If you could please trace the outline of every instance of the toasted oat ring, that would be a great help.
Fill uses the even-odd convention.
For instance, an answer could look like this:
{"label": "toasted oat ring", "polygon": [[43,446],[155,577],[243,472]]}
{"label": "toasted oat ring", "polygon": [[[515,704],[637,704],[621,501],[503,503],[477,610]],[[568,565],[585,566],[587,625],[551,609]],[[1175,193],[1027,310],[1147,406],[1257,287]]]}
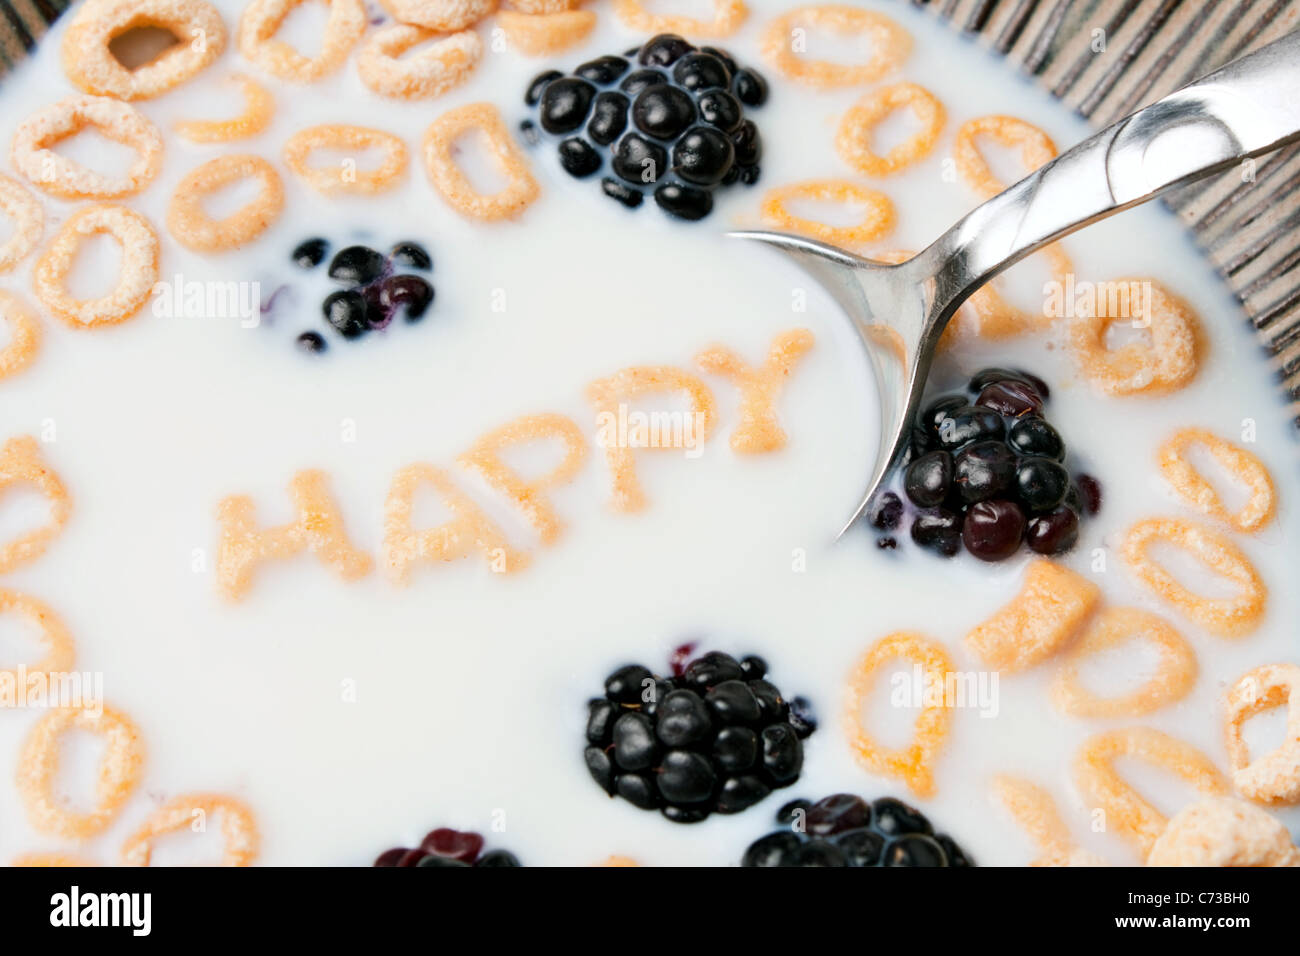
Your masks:
{"label": "toasted oat ring", "polygon": [[219,814],[224,842],[221,866],[248,867],[257,855],[260,839],[253,813],[242,801],[220,794],[195,793],[178,796],[157,809],[127,840],[122,849],[123,864],[130,866],[149,866],[154,842],[158,837],[192,826],[197,814],[201,814],[206,826],[206,816]]}
{"label": "toasted oat ring", "polygon": [[942,687],[954,667],[944,647],[915,632],[896,632],[883,638],[866,651],[858,661],[850,677],[845,712],[845,727],[857,761],[869,772],[901,778],[919,797],[929,796],[935,791],[931,763],[945,741],[951,718],[948,708],[942,703],[922,706],[915,722],[913,741],[902,749],[888,748],[878,743],[862,725],[862,707],[872,688],[872,683],[880,667],[894,658],[903,658],[921,666],[927,681]]}
{"label": "toasted oat ring", "polygon": [[[1273,664],[1259,667],[1240,678],[1225,696],[1225,735],[1234,787],[1245,796],[1260,803],[1289,805],[1300,802],[1300,667],[1293,664]],[[1242,731],[1244,723],[1253,716],[1283,704],[1287,706],[1286,739],[1280,746],[1252,761]]]}
{"label": "toasted oat ring", "polygon": [[241,53],[248,59],[279,78],[290,82],[311,83],[335,71],[343,64],[354,45],[359,41],[367,26],[367,17],[361,0],[327,0],[330,10],[323,34],[321,50],[317,56],[308,58],[275,37],[290,11],[307,0],[251,0],[241,16],[238,31],[238,43]]}
{"label": "toasted oat ring", "polygon": [[[74,95],[42,108],[18,124],[11,146],[11,160],[19,173],[44,191],[64,199],[111,199],[134,195],[146,187],[156,176],[161,165],[163,142],[159,130],[131,105],[114,99],[84,95]],[[116,177],[101,174],[57,153],[50,147],[82,130],[91,125],[106,137],[134,149],[138,156],[125,176]]]}
{"label": "toasted oat ring", "polygon": [[[1068,651],[1063,665],[1057,673],[1052,691],[1054,700],[1059,709],[1073,716],[1102,718],[1142,716],[1182,699],[1194,685],[1198,670],[1195,653],[1187,642],[1172,626],[1156,615],[1134,608],[1107,608],[1097,615],[1079,640]],[[1078,679],[1078,665],[1089,656],[1117,646],[1136,638],[1144,639],[1159,649],[1162,665],[1160,671],[1138,688],[1125,695],[1109,697],[1098,696],[1082,686]]]}
{"label": "toasted oat ring", "polygon": [[645,9],[641,0],[614,0],[614,11],[624,25],[636,31],[653,34],[666,32],[698,37],[726,37],[734,33],[748,16],[748,9],[742,0],[714,0],[714,16],[711,21],[682,16],[669,16],[654,14]]}
{"label": "toasted oat ring", "polygon": [[358,72],[363,82],[372,90],[385,96],[406,99],[417,99],[434,97],[456,86],[465,80],[480,61],[483,51],[482,41],[474,30],[464,30],[431,42],[424,50],[410,56],[402,56],[409,50],[438,36],[433,31],[404,24],[395,24],[376,31],[366,40],[357,58]]}
{"label": "toasted oat ring", "polygon": [[497,16],[497,23],[504,32],[511,47],[525,55],[538,56],[559,53],[579,43],[589,35],[596,25],[596,14],[588,10],[572,10],[546,14],[529,14],[502,10]]}
{"label": "toasted oat ring", "polygon": [[0,209],[13,223],[13,234],[0,245],[0,273],[8,272],[28,255],[40,240],[44,226],[44,214],[42,204],[15,180],[0,173]]}
{"label": "toasted oat ring", "polygon": [[[64,37],[61,49],[64,69],[72,83],[85,92],[129,101],[156,97],[184,83],[213,62],[224,50],[227,38],[225,26],[218,11],[204,0],[88,0],[78,8]],[[152,61],[135,69],[127,69],[111,52],[109,44],[117,37],[141,26],[160,27],[172,33],[180,41]]]}
{"label": "toasted oat ring", "polygon": [[[280,176],[266,159],[250,154],[232,154],[213,159],[195,168],[181,180],[172,196],[167,212],[167,228],[181,244],[196,251],[209,252],[235,248],[257,238],[278,218],[284,207],[284,192]],[[254,178],[260,181],[262,189],[258,196],[233,213],[220,220],[211,219],[201,203],[211,193],[243,178]]]}
{"label": "toasted oat ring", "polygon": [[[1212,633],[1224,637],[1239,637],[1251,631],[1258,625],[1267,601],[1267,589],[1251,562],[1231,541],[1206,527],[1185,520],[1152,518],[1138,522],[1128,532],[1122,546],[1123,555],[1146,586]],[[1232,598],[1204,598],[1193,593],[1163,567],[1148,556],[1148,548],[1155,542],[1163,542],[1188,552],[1207,567],[1238,586],[1240,593]]]}
{"label": "toasted oat ring", "polygon": [[403,24],[410,24],[434,31],[451,33],[467,29],[497,9],[497,0],[380,0],[380,5],[396,20]]}
{"label": "toasted oat ring", "polygon": [[1088,739],[1075,758],[1075,777],[1080,790],[1107,814],[1106,826],[1116,830],[1135,843],[1144,860],[1168,823],[1167,819],[1120,776],[1114,765],[1115,757],[1130,756],[1171,771],[1201,793],[1210,796],[1222,796],[1229,792],[1227,780],[1205,754],[1189,744],[1154,729],[1135,727],[1104,732]]}
{"label": "toasted oat ring", "polygon": [[[874,176],[884,176],[896,173],[925,157],[932,151],[945,122],[946,112],[941,102],[930,91],[914,83],[904,82],[878,89],[861,99],[846,112],[838,128],[835,143],[837,151],[843,160],[863,174]],[[923,126],[920,130],[882,156],[872,150],[871,131],[892,112],[903,106],[910,107]]]}
{"label": "toasted oat ring", "polygon": [[[1158,457],[1161,468],[1166,477],[1183,498],[1200,511],[1223,521],[1242,533],[1254,533],[1270,521],[1275,510],[1275,489],[1268,469],[1259,458],[1250,452],[1200,428],[1184,428],[1177,432],[1161,446]],[[1185,449],[1194,444],[1203,445],[1225,469],[1233,473],[1250,492],[1249,500],[1238,512],[1230,514],[1214,487],[1184,456]]]}
{"label": "toasted oat ring", "polygon": [[[284,159],[287,166],[314,189],[326,194],[352,193],[372,194],[392,189],[405,174],[409,161],[408,151],[404,142],[396,136],[376,129],[338,124],[328,124],[303,129],[291,136],[284,149]],[[384,153],[384,160],[378,168],[365,171],[354,169],[350,177],[343,168],[329,169],[310,165],[309,160],[312,151],[326,149],[363,151],[376,148]]]}
{"label": "toasted oat ring", "polygon": [[[517,216],[538,197],[539,185],[527,167],[527,161],[511,137],[496,107],[488,103],[473,103],[446,112],[431,124],[424,137],[423,152],[427,174],[435,186],[451,206],[464,215],[491,221]],[[471,130],[482,131],[500,169],[510,180],[509,185],[491,196],[477,192],[459,167],[453,154],[453,147],[458,138]]]}
{"label": "toasted oat ring", "polygon": [[1019,145],[1026,175],[1057,156],[1057,149],[1051,138],[1036,126],[1015,117],[1003,115],[990,115],[968,120],[959,127],[954,144],[954,157],[958,173],[982,198],[989,198],[1002,192],[1007,186],[995,177],[987,161],[979,149],[977,140],[981,136],[988,136],[1007,148]]}
{"label": "toasted oat ring", "polygon": [[[150,295],[158,277],[159,241],[154,229],[145,218],[133,210],[117,205],[95,205],[81,208],[68,218],[36,265],[33,280],[35,294],[42,304],[65,323],[79,329],[122,323],[135,316]],[[94,300],[76,299],[67,292],[65,282],[80,247],[88,237],[108,233],[122,249],[119,282],[111,293]]]}
{"label": "toasted oat ring", "polygon": [[0,548],[0,574],[7,573],[30,562],[40,556],[66,523],[71,511],[71,500],[61,479],[43,460],[37,440],[29,436],[19,436],[10,439],[0,446],[0,495],[10,486],[28,485],[34,488],[48,500],[50,511],[49,521],[45,526],[22,534]]}
{"label": "toasted oat ring", "polygon": [[1286,827],[1266,812],[1243,801],[1225,797],[1207,799],[1188,806],[1173,817],[1154,844],[1145,862],[1150,866],[1249,867],[1300,867],[1300,849],[1295,846]]}
{"label": "toasted oat ring", "polygon": [[9,326],[9,342],[0,349],[0,381],[26,368],[32,362],[39,347],[41,332],[35,314],[21,299],[11,293],[0,290],[0,323]]}
{"label": "toasted oat ring", "polygon": [[1120,311],[1133,313],[1131,289],[1140,282],[1150,290],[1150,315],[1142,317],[1150,324],[1151,344],[1131,342],[1116,350],[1108,349],[1105,340],[1107,329],[1119,317],[1106,314],[1111,308],[1111,297],[1100,297],[1098,314],[1075,315],[1070,321],[1069,344],[1082,371],[1102,392],[1116,395],[1165,393],[1181,388],[1195,377],[1198,366],[1199,321],[1190,306],[1154,280],[1125,278],[1115,281],[1124,292],[1114,303]]}
{"label": "toasted oat ring", "polygon": [[[797,8],[771,21],[762,34],[762,54],[767,61],[790,79],[819,88],[858,86],[874,82],[898,66],[905,59],[911,48],[911,36],[892,19],[876,12],[843,5],[822,5]],[[822,60],[808,60],[795,55],[792,39],[795,30],[805,30],[809,26],[820,27],[844,35],[857,34],[871,37],[872,48],[870,57],[865,63],[852,65]]]}
{"label": "toasted oat ring", "polygon": [[[849,246],[872,242],[890,232],[896,223],[896,211],[893,203],[886,194],[843,180],[818,178],[771,189],[764,197],[759,211],[764,223],[774,227],[801,233],[831,244]],[[837,226],[796,216],[788,212],[787,205],[792,199],[861,204],[864,208],[862,221],[856,226]]]}
{"label": "toasted oat ring", "polygon": [[[12,613],[24,618],[38,629],[41,641],[45,646],[45,655],[40,661],[26,667],[28,673],[40,672],[45,674],[62,673],[72,670],[74,658],[73,641],[66,627],[54,612],[42,602],[15,591],[0,589],[0,614]],[[16,679],[18,673],[13,670],[0,670],[0,674],[7,674]]]}
{"label": "toasted oat ring", "polygon": [[238,116],[225,120],[184,120],[175,124],[176,133],[187,140],[204,143],[233,141],[252,137],[264,131],[270,123],[274,109],[274,99],[268,90],[254,79],[244,74],[234,74],[229,79],[239,85],[245,99],[245,110]]}
{"label": "toasted oat ring", "polygon": [[[128,717],[105,706],[98,717],[89,711],[66,708],[52,711],[37,723],[23,745],[19,758],[17,784],[31,824],[40,831],[70,838],[86,838],[105,828],[138,783],[144,758],[143,746],[138,729]],[[97,733],[105,738],[106,748],[100,763],[96,791],[97,804],[93,810],[82,814],[66,808],[53,791],[59,764],[59,745],[64,734],[74,729]]]}

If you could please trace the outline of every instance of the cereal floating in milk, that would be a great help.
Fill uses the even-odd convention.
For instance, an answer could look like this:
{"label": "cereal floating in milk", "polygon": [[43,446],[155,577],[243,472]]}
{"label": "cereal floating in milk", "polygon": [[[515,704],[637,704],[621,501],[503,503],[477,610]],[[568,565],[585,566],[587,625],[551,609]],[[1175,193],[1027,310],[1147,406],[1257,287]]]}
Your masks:
{"label": "cereal floating in milk", "polygon": [[39,492],[49,502],[49,521],[42,527],[25,532],[6,542],[0,543],[0,575],[30,563],[43,554],[53,539],[64,527],[71,512],[71,500],[64,484],[58,475],[45,461],[38,441],[29,436],[9,438],[0,448],[0,494],[15,488],[30,487]]}
{"label": "cereal floating in milk", "polygon": [[1100,590],[1095,584],[1060,564],[1036,558],[1027,567],[1021,591],[1014,599],[967,635],[966,644],[986,666],[1002,671],[1015,672],[1034,666],[1056,653],[1076,634],[1100,599]]}
{"label": "cereal floating in milk", "polygon": [[1237,799],[1222,797],[1208,799],[1189,805],[1174,816],[1154,843],[1146,861],[1149,866],[1237,867],[1247,866],[1290,867],[1300,866],[1300,849],[1293,844],[1290,833],[1280,822],[1258,808]]}
{"label": "cereal floating in milk", "polygon": [[202,143],[227,142],[254,137],[264,131],[270,123],[275,110],[274,98],[266,87],[250,76],[243,74],[234,74],[228,80],[240,88],[245,100],[245,110],[237,116],[226,120],[181,120],[174,125],[177,134],[191,142]]}
{"label": "cereal floating in milk", "polygon": [[[1162,472],[1181,497],[1199,511],[1226,523],[1238,531],[1251,534],[1266,526],[1275,514],[1276,497],[1273,480],[1267,468],[1256,455],[1219,437],[1206,429],[1184,427],[1160,446],[1157,454]],[[1218,492],[1187,457],[1186,452],[1194,446],[1203,447],[1249,491],[1249,499],[1236,513],[1229,513]]]}
{"label": "cereal floating in milk", "polygon": [[[1226,694],[1224,703],[1226,740],[1234,788],[1244,796],[1264,804],[1288,805],[1300,803],[1300,665],[1281,663],[1262,666],[1242,676]],[[1284,741],[1275,748],[1252,759],[1243,734],[1243,726],[1252,716],[1283,705],[1287,710]]]}
{"label": "cereal floating in milk", "polygon": [[155,840],[169,833],[194,828],[200,822],[205,825],[209,817],[218,816],[223,842],[221,865],[235,867],[250,866],[258,852],[260,836],[251,810],[240,800],[220,794],[197,793],[177,796],[156,810],[128,839],[122,849],[123,864],[130,866],[149,866]]}
{"label": "cereal floating in milk", "polygon": [[[878,89],[867,95],[846,112],[836,135],[836,148],[842,159],[861,173],[871,176],[885,176],[893,174],[921,160],[933,151],[946,120],[946,112],[941,102],[928,89],[912,83],[900,83]],[[921,129],[882,156],[872,149],[871,132],[887,117],[901,107],[909,107],[921,124]]]}
{"label": "cereal floating in milk", "polygon": [[777,421],[774,408],[776,398],[800,357],[813,346],[813,336],[807,329],[797,329],[779,335],[773,342],[763,365],[757,368],[750,367],[735,353],[724,346],[716,345],[702,351],[696,358],[697,364],[706,371],[725,376],[735,382],[741,393],[740,421],[730,437],[731,449],[744,453],[763,453],[777,450],[785,445],[787,436]]}

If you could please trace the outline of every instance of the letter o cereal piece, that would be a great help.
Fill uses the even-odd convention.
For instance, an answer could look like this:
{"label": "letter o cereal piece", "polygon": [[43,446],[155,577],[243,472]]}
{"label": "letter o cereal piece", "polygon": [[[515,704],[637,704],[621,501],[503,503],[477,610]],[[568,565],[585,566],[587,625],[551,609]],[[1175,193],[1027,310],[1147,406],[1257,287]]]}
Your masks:
{"label": "letter o cereal piece", "polygon": [[[367,39],[358,55],[357,66],[362,81],[372,90],[384,96],[405,99],[420,99],[434,97],[462,83],[480,61],[483,53],[482,41],[474,30],[466,30],[438,39],[433,31],[404,24],[395,24],[379,29]],[[422,51],[406,56],[407,50],[432,40]]]}
{"label": "letter o cereal piece", "polygon": [[[886,194],[843,180],[817,178],[772,189],[764,196],[759,212],[766,225],[799,233],[842,247],[868,243],[880,238],[892,230],[896,222],[896,211],[893,203]],[[793,199],[859,205],[864,208],[862,221],[856,226],[837,226],[796,216],[789,212],[787,206]]]}
{"label": "letter o cereal piece", "polygon": [[703,20],[689,17],[653,14],[645,9],[641,0],[614,0],[614,12],[626,26],[636,31],[653,34],[666,32],[698,37],[724,37],[732,35],[746,19],[749,10],[741,0],[714,0],[714,16],[712,20]]}
{"label": "letter o cereal piece", "polygon": [[[1127,532],[1121,551],[1142,583],[1210,632],[1222,637],[1239,637],[1255,629],[1264,611],[1267,599],[1267,589],[1251,562],[1230,540],[1203,526],[1185,520],[1153,518],[1138,522]],[[1154,543],[1164,543],[1188,552],[1207,568],[1238,586],[1239,594],[1228,598],[1207,598],[1196,594],[1147,554]]]}
{"label": "letter o cereal piece", "polygon": [[0,173],[0,210],[13,222],[10,237],[0,244],[0,273],[9,272],[29,254],[39,241],[44,228],[44,214],[42,204],[15,180]]}
{"label": "letter o cereal piece", "polygon": [[1021,591],[1014,599],[969,633],[966,639],[967,645],[986,666],[1000,671],[1015,672],[1031,667],[1055,653],[1077,632],[1099,601],[1100,591],[1091,581],[1061,565],[1042,559],[1035,559],[1027,567]]}
{"label": "letter o cereal piece", "polygon": [[[1223,521],[1242,533],[1254,533],[1270,521],[1275,510],[1275,488],[1268,469],[1259,458],[1250,452],[1200,428],[1185,428],[1177,432],[1161,446],[1158,455],[1160,467],[1168,481],[1186,501],[1201,512]],[[1227,470],[1232,473],[1250,492],[1249,500],[1237,513],[1229,513],[1217,491],[1185,456],[1186,449],[1193,445],[1201,445]]]}
{"label": "letter o cereal piece", "polygon": [[9,439],[0,447],[0,496],[9,487],[26,485],[32,487],[49,501],[49,522],[42,527],[23,533],[0,547],[0,574],[7,573],[32,561],[43,554],[49,543],[64,526],[71,512],[71,501],[63,483],[55,472],[43,460],[38,442],[30,436],[20,436]]}
{"label": "letter o cereal piece", "polygon": [[925,797],[934,793],[934,784],[931,764],[947,737],[951,716],[945,701],[923,704],[915,722],[913,739],[906,747],[897,749],[885,747],[874,739],[862,725],[862,710],[879,668],[894,658],[901,658],[919,665],[929,686],[943,688],[953,670],[951,659],[942,645],[914,632],[896,632],[881,639],[864,653],[855,666],[850,677],[845,712],[846,731],[858,762],[869,772],[892,776],[904,780],[916,795]]}
{"label": "letter o cereal piece", "polygon": [[[156,176],[161,165],[163,142],[159,130],[130,104],[105,97],[74,95],[44,107],[21,122],[16,129],[11,145],[11,160],[19,173],[44,191],[64,199],[111,199],[134,195],[146,187]],[[97,172],[55,152],[51,147],[88,127],[93,127],[107,138],[132,148],[138,156],[124,176],[110,176]]]}
{"label": "letter o cereal piece", "polygon": [[[380,130],[340,124],[327,124],[303,129],[291,136],[284,148],[284,159],[287,166],[309,186],[325,194],[373,194],[393,188],[406,172],[409,161],[406,145],[400,138]],[[343,167],[327,168],[310,165],[310,153],[319,149],[366,151],[373,148],[383,152],[384,160],[378,168],[370,170],[353,169],[350,176]]]}
{"label": "letter o cereal piece", "polygon": [[[431,181],[451,206],[463,215],[490,221],[517,216],[536,199],[540,187],[528,168],[526,159],[511,137],[496,107],[488,103],[473,103],[446,112],[432,123],[425,134],[423,148],[426,170]],[[462,172],[453,154],[453,148],[458,138],[470,131],[482,132],[500,170],[511,182],[500,191],[489,196],[479,193]]]}
{"label": "letter o cereal piece", "polygon": [[[72,668],[74,659],[73,641],[66,627],[49,607],[37,600],[15,591],[0,588],[0,615],[11,614],[24,618],[38,629],[41,641],[45,646],[45,655],[39,662],[27,666],[26,670],[29,674],[37,672],[48,674],[69,672]],[[17,671],[11,670],[0,670],[0,674],[8,675],[12,679],[17,679]]]}
{"label": "letter o cereal piece", "polygon": [[[79,329],[122,323],[135,316],[150,295],[158,278],[159,240],[151,224],[137,212],[119,205],[96,205],[79,209],[69,217],[36,265],[33,277],[35,294],[42,304],[65,323]],[[103,234],[111,236],[121,248],[121,262],[118,283],[110,294],[92,300],[75,299],[66,289],[66,279],[74,264],[77,252],[87,238]]]}
{"label": "letter o cereal piece", "polygon": [[451,33],[467,29],[497,9],[497,0],[379,0],[381,6],[396,20],[403,24],[408,24],[439,32]]}
{"label": "letter o cereal piece", "polygon": [[1155,842],[1146,861],[1148,866],[1247,867],[1300,867],[1300,850],[1294,845],[1286,828],[1268,813],[1246,802],[1227,797],[1204,800],[1186,807],[1173,817]]}
{"label": "letter o cereal piece", "polygon": [[[790,79],[819,88],[829,88],[865,85],[876,81],[901,64],[911,50],[911,36],[893,20],[877,12],[841,5],[823,5],[798,8],[772,20],[763,32],[761,43],[762,55],[773,66]],[[795,30],[806,31],[808,27],[819,27],[844,36],[857,35],[869,37],[871,44],[870,58],[864,63],[851,65],[822,60],[804,59],[794,54]]]}
{"label": "letter o cereal piece", "polygon": [[1106,827],[1122,834],[1135,844],[1144,860],[1168,823],[1166,818],[1119,775],[1113,762],[1119,757],[1132,757],[1170,771],[1201,793],[1210,796],[1222,796],[1228,793],[1228,782],[1205,754],[1189,744],[1154,729],[1135,727],[1104,732],[1088,739],[1076,757],[1074,769],[1077,784],[1082,793],[1106,814]]}
{"label": "letter o cereal piece", "polygon": [[144,867],[150,864],[154,842],[160,836],[191,828],[199,821],[206,825],[207,816],[220,816],[223,841],[222,866],[243,867],[250,866],[259,851],[260,837],[252,812],[243,802],[228,796],[217,794],[196,793],[177,796],[157,809],[128,839],[122,849],[123,865]]}
{"label": "letter o cereal piece", "polygon": [[954,144],[954,158],[959,175],[983,198],[989,198],[1000,193],[1009,185],[997,179],[979,148],[977,139],[981,136],[987,136],[1005,147],[1019,146],[1026,176],[1057,156],[1057,148],[1051,138],[1036,126],[1015,117],[1003,115],[989,115],[967,121],[958,128]]}
{"label": "letter o cereal piece", "polygon": [[[63,39],[61,50],[64,68],[72,83],[85,92],[125,100],[154,98],[188,81],[214,61],[225,49],[227,33],[218,10],[204,0],[88,0],[79,6]],[[160,27],[172,33],[179,41],[150,62],[133,69],[126,68],[109,49],[112,40],[140,26]]]}
{"label": "letter o cereal piece", "polygon": [[[1273,664],[1256,668],[1239,679],[1225,696],[1225,736],[1234,786],[1237,791],[1255,801],[1268,804],[1289,805],[1300,802],[1300,667],[1293,664]],[[1287,708],[1285,741],[1275,749],[1252,760],[1241,728],[1252,716],[1285,704]]]}
{"label": "letter o cereal piece", "polygon": [[[1195,653],[1187,642],[1172,626],[1156,615],[1134,608],[1106,608],[1095,618],[1079,640],[1070,649],[1055,679],[1052,693],[1059,710],[1074,716],[1092,718],[1128,717],[1145,715],[1184,698],[1195,683],[1198,670]],[[1161,669],[1138,688],[1124,695],[1102,697],[1081,686],[1078,676],[1079,665],[1087,657],[1113,648],[1132,640],[1143,640],[1159,649]]]}
{"label": "letter o cereal piece", "polygon": [[252,137],[264,131],[270,123],[274,110],[274,99],[267,89],[251,77],[243,74],[235,74],[229,79],[239,85],[245,99],[245,111],[240,115],[228,120],[185,120],[176,123],[175,128],[178,134],[189,141],[204,143],[233,141]]}
{"label": "letter o cereal piece", "polygon": [[[941,102],[929,91],[915,83],[905,82],[881,88],[865,96],[848,110],[841,121],[835,139],[836,149],[843,160],[863,174],[874,176],[884,176],[896,173],[925,157],[932,151],[945,123],[946,112]],[[910,107],[923,127],[906,140],[894,146],[883,156],[873,151],[871,143],[871,131],[895,110],[905,106]]]}
{"label": "letter o cereal piece", "polygon": [[0,290],[0,325],[8,325],[9,342],[0,349],[0,381],[28,367],[34,358],[40,344],[40,327],[32,310],[20,299],[11,293]]}
{"label": "letter o cereal piece", "polygon": [[525,55],[538,56],[559,53],[579,43],[589,35],[596,25],[596,14],[588,10],[573,10],[547,14],[529,14],[507,11],[500,12],[497,17],[497,23],[504,32],[511,47]]}
{"label": "letter o cereal piece", "polygon": [[[1155,281],[1144,279],[1116,280],[1122,291],[1112,304],[1110,296],[1099,297],[1095,314],[1076,315],[1070,320],[1069,345],[1084,375],[1103,392],[1114,395],[1157,394],[1175,391],[1190,382],[1196,375],[1198,364],[1199,321],[1190,306]],[[1143,317],[1150,331],[1151,343],[1130,342],[1115,350],[1107,347],[1105,339],[1110,325],[1122,317],[1109,314],[1113,305],[1117,311],[1133,316],[1132,291],[1139,284],[1150,290],[1149,315]]]}
{"label": "letter o cereal piece", "polygon": [[[181,244],[196,251],[209,252],[236,248],[258,237],[278,218],[284,207],[283,185],[279,175],[266,159],[250,154],[234,154],[218,157],[197,167],[184,177],[175,189],[167,210],[167,228]],[[258,196],[231,214],[219,220],[212,219],[201,205],[208,195],[239,180],[247,178],[257,179],[263,186]]]}
{"label": "letter o cereal piece", "polygon": [[[128,717],[105,706],[98,716],[87,710],[61,709],[50,712],[36,724],[20,751],[17,784],[32,826],[43,832],[70,838],[84,838],[94,835],[106,827],[138,783],[144,756],[143,746],[138,729]],[[84,813],[66,808],[54,792],[60,760],[59,750],[63,735],[74,729],[98,734],[105,739],[106,748],[99,764],[95,808]]]}
{"label": "letter o cereal piece", "polygon": [[306,0],[251,0],[241,16],[238,31],[239,50],[246,58],[281,79],[292,82],[311,83],[337,70],[343,64],[354,45],[360,40],[367,26],[367,17],[362,0],[328,0],[329,12],[318,56],[308,58],[275,37],[290,12]]}

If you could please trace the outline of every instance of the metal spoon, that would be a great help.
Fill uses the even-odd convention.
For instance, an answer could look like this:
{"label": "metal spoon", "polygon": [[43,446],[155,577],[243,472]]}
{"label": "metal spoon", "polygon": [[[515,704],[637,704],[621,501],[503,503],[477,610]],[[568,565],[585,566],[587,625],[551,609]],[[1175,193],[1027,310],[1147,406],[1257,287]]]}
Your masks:
{"label": "metal spoon", "polygon": [[950,318],[969,295],[1011,265],[1056,240],[1101,219],[1147,201],[1172,188],[1200,179],[1300,139],[1300,31],[1296,31],[1195,81],[1088,138],[971,212],[918,255],[896,266],[868,260],[823,243],[779,232],[741,231],[729,235],[764,242],[787,254],[823,285],[851,320],[873,365],[880,406],[879,454],[862,499],[840,536],[860,518],[906,443],[907,425],[914,418],[938,340]]}

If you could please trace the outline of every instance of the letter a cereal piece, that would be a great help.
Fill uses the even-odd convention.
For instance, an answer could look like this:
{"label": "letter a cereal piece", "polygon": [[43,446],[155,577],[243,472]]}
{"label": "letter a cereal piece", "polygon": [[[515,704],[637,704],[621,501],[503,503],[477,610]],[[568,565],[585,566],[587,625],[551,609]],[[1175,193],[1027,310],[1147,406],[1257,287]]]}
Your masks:
{"label": "letter a cereal piece", "polygon": [[1022,589],[1014,599],[973,630],[966,638],[968,646],[987,667],[1014,673],[1037,664],[1057,651],[1076,633],[1098,602],[1100,591],[1094,583],[1061,565],[1045,560],[1034,560],[1027,568]]}
{"label": "letter a cereal piece", "polygon": [[218,506],[220,533],[217,558],[217,584],[223,594],[234,601],[242,598],[251,586],[254,569],[265,560],[289,558],[308,550],[346,582],[367,575],[372,567],[371,557],[353,547],[346,535],[337,505],[327,491],[325,475],[316,469],[296,473],[288,489],[298,516],[294,521],[277,527],[259,529],[256,524],[254,503],[250,497],[243,495],[227,497]]}
{"label": "letter a cereal piece", "polygon": [[22,534],[7,543],[0,543],[0,574],[6,573],[31,562],[44,553],[49,543],[63,527],[71,511],[71,502],[63,483],[43,459],[37,441],[28,435],[9,439],[0,449],[0,498],[9,487],[31,485],[49,501],[49,521],[45,526]]}
{"label": "letter a cereal piece", "polygon": [[782,448],[786,442],[786,435],[778,423],[773,407],[778,394],[799,358],[811,348],[814,340],[812,333],[803,328],[780,333],[773,341],[767,359],[760,368],[751,368],[736,354],[722,345],[714,345],[699,354],[696,361],[705,370],[726,376],[739,385],[741,394],[740,422],[730,439],[730,447],[737,452],[752,453],[772,451]]}

